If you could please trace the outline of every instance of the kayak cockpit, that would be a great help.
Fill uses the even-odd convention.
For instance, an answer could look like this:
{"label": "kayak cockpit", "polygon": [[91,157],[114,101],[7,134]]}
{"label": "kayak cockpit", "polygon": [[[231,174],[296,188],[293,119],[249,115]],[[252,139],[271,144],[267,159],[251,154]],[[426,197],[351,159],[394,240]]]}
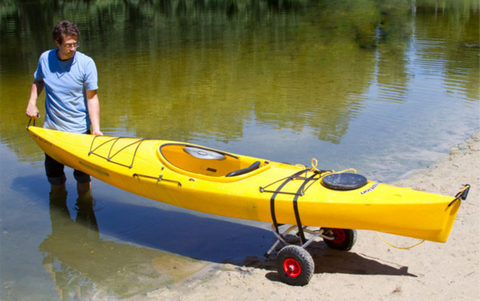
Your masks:
{"label": "kayak cockpit", "polygon": [[223,152],[191,145],[170,143],[159,146],[159,152],[166,161],[177,168],[192,173],[213,177],[234,177],[246,174],[254,171],[268,164],[268,162],[254,158],[243,156],[236,156]]}

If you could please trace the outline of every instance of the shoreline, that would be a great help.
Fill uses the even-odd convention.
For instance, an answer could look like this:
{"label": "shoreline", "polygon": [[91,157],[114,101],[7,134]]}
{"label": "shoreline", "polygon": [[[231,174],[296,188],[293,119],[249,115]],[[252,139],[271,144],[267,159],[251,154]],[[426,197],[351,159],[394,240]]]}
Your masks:
{"label": "shoreline", "polygon": [[[480,138],[480,128],[474,132],[474,134],[465,139],[462,143],[459,143],[449,148],[447,153],[441,156],[432,162],[432,164],[422,168],[413,169],[405,173],[398,177],[397,179],[387,183],[401,186],[401,183],[406,182],[410,182],[414,179],[410,179],[422,174],[431,173],[432,168],[436,168],[437,164],[442,164],[446,161],[450,161],[455,160],[453,156],[460,155],[467,150],[478,151],[479,146],[478,146]],[[480,154],[477,154],[477,159],[480,159]],[[476,155],[471,154],[473,158]]]}
{"label": "shoreline", "polygon": [[[462,144],[452,147],[448,154],[427,168],[414,170],[404,177],[390,184],[414,188],[413,189],[454,196],[465,183],[472,186],[467,200],[463,201],[448,241],[444,243],[426,242],[414,248],[406,250],[395,249],[383,242],[374,231],[359,230],[357,243],[349,253],[329,249],[322,243],[314,244],[312,254],[315,264],[315,272],[309,284],[303,287],[288,286],[278,280],[275,269],[275,255],[268,259],[253,256],[246,258],[242,266],[234,264],[212,264],[197,274],[179,283],[166,287],[161,287],[128,300],[132,301],[141,300],[155,301],[160,300],[287,300],[357,300],[367,298],[371,300],[446,300],[451,299],[480,300],[480,227],[479,223],[480,219],[480,129]],[[387,241],[400,246],[411,246],[419,241],[414,239],[385,234],[381,234]]]}

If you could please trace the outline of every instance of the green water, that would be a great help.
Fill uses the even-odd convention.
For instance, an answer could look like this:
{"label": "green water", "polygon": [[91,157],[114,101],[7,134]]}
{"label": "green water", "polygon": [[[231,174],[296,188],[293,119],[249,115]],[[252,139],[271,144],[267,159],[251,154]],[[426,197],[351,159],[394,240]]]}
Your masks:
{"label": "green water", "polygon": [[406,1],[345,0],[341,1],[274,0],[224,1],[132,1],[5,1],[0,2],[0,174],[2,178],[0,185],[0,300],[114,300],[134,295],[181,280],[204,266],[203,262],[241,261],[249,255],[262,256],[272,241],[268,226],[212,217],[185,211],[132,195],[97,181],[93,182],[93,204],[82,210],[71,172],[67,172],[67,196],[52,199],[43,169],[43,154],[25,132],[25,110],[38,58],[42,52],[55,46],[50,35],[53,25],[61,19],[73,19],[81,29],[81,51],[95,59],[99,74],[102,130],[104,134],[188,141],[227,151],[279,161],[309,165],[312,158],[317,158],[320,168],[340,170],[353,167],[370,179],[388,182],[403,176],[413,169],[426,167],[479,128],[480,54],[478,1]]}

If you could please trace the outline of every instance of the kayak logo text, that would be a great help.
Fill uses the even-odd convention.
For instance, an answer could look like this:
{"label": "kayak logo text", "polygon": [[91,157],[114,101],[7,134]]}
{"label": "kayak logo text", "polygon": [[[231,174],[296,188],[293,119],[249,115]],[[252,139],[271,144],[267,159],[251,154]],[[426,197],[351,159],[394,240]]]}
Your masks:
{"label": "kayak logo text", "polygon": [[370,187],[370,188],[363,191],[360,193],[363,195],[372,191],[377,187],[378,187],[379,183],[375,183],[375,184]]}

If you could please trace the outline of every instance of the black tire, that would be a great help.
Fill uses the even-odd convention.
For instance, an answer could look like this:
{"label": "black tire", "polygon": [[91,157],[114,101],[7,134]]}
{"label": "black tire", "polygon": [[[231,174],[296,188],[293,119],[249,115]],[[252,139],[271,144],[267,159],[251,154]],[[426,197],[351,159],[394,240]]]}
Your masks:
{"label": "black tire", "polygon": [[308,284],[313,275],[314,269],[314,264],[312,256],[304,249],[302,247],[294,245],[287,245],[278,252],[276,260],[277,269],[280,279],[284,282],[290,285],[301,286]]}
{"label": "black tire", "polygon": [[332,240],[324,239],[325,244],[330,248],[343,251],[347,251],[351,250],[355,243],[356,242],[357,234],[356,230],[346,229],[339,229],[333,228],[328,230],[326,234],[335,238]]}

